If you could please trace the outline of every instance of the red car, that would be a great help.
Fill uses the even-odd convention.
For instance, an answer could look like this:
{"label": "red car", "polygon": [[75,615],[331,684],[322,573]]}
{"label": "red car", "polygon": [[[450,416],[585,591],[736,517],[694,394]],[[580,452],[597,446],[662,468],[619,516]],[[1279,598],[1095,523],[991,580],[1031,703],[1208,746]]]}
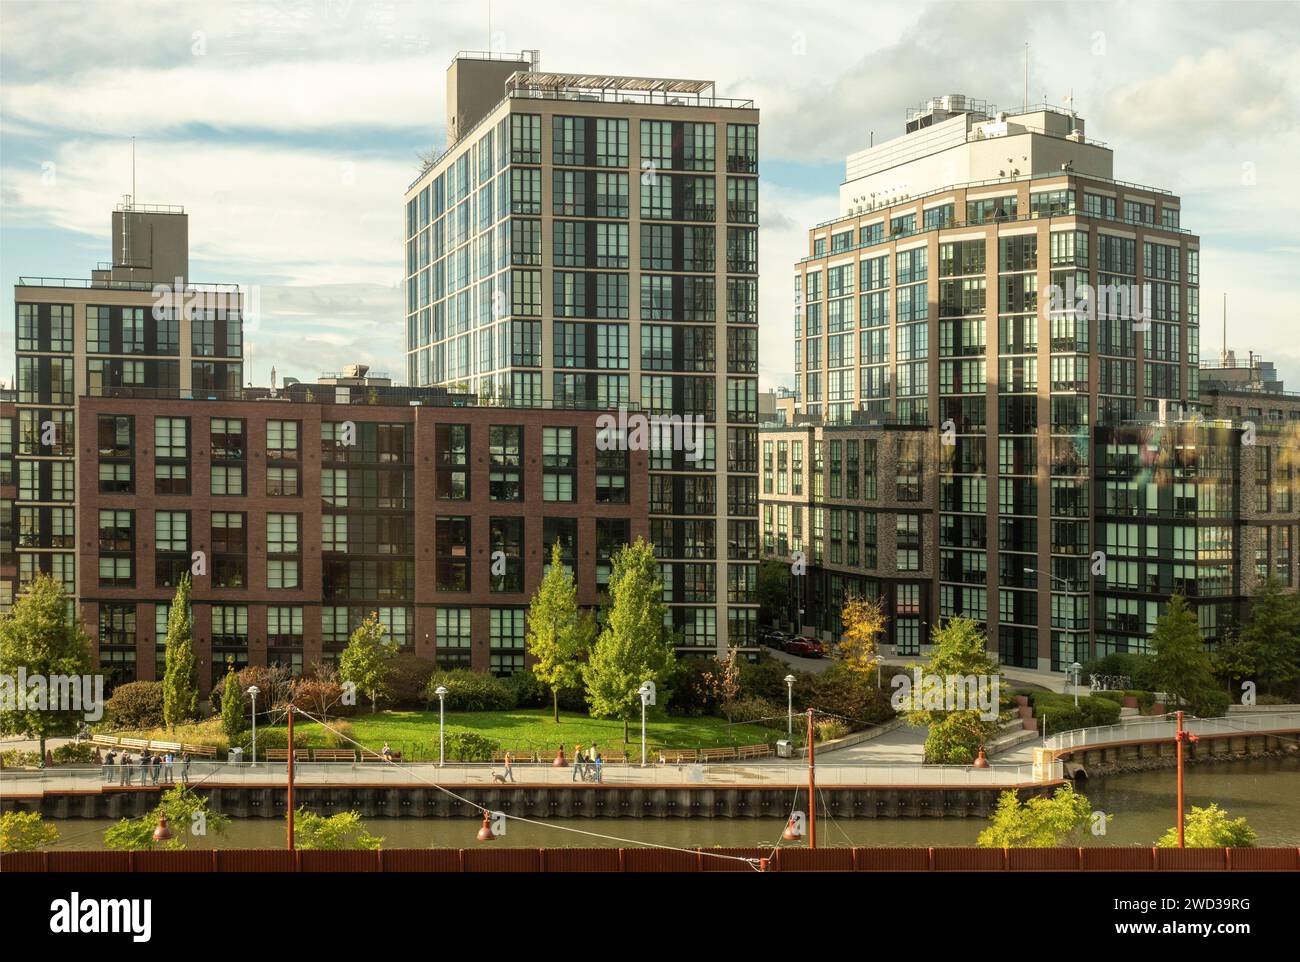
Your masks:
{"label": "red car", "polygon": [[823,656],[825,652],[823,644],[818,639],[800,636],[791,639],[787,644],[785,649],[788,653],[804,657],[819,658]]}

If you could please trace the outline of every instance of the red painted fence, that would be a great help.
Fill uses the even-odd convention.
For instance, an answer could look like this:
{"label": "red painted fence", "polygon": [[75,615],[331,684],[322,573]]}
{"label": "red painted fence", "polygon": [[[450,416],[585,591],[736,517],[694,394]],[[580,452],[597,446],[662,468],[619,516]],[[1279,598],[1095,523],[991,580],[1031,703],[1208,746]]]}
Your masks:
{"label": "red painted fence", "polygon": [[959,848],[856,848],[708,849],[602,848],[528,849],[484,847],[469,849],[402,849],[371,851],[203,850],[125,852],[91,851],[59,851],[0,854],[0,872],[19,872],[627,872],[752,871],[765,858],[771,871],[1300,871],[1300,848],[1206,849],[1109,848],[999,849]]}

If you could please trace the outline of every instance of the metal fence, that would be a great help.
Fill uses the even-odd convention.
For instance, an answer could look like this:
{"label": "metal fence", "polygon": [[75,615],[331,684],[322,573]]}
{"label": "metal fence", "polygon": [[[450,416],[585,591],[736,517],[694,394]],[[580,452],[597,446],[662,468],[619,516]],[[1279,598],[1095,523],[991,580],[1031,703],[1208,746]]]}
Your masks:
{"label": "metal fence", "polygon": [[367,851],[205,850],[121,852],[101,851],[43,851],[0,855],[0,872],[466,872],[692,872],[715,871],[913,871],[1300,871],[1300,848],[1206,849],[1101,848],[995,849],[965,848],[808,848],[804,847],[701,849],[613,848],[497,848],[490,842],[473,849],[402,849]]}
{"label": "metal fence", "polygon": [[[1045,745],[1048,749],[1058,750],[1100,746],[1111,743],[1173,739],[1176,729],[1176,721],[1171,717],[1156,720],[1126,723],[1096,728],[1077,729],[1053,735],[1046,740]],[[1238,714],[1222,718],[1184,719],[1184,729],[1199,736],[1249,735],[1283,731],[1300,731],[1300,712]]]}
{"label": "metal fence", "polygon": [[[296,762],[295,785],[466,786],[492,785],[504,776],[504,765],[483,763],[458,763],[445,765],[368,762]],[[817,765],[816,784],[825,787],[911,786],[918,787],[989,787],[1025,785],[1035,782],[1033,765],[991,765],[987,768],[913,764],[865,765]],[[802,785],[808,782],[807,762],[785,761],[747,765],[725,764],[610,764],[602,767],[600,783],[623,786],[707,785],[728,787]],[[120,766],[66,767],[39,770],[5,770],[0,786],[0,796],[28,796],[54,792],[81,792],[123,785]],[[284,786],[287,782],[287,763],[259,761],[256,765],[246,762],[191,762],[187,782],[192,786]],[[543,763],[514,764],[513,781],[517,785],[550,786],[588,784],[577,779],[571,765],[559,769]],[[173,780],[142,778],[142,768],[131,765],[132,787],[164,787],[182,782],[182,766],[174,765]],[[1056,762],[1038,781],[1061,779],[1061,764]]]}

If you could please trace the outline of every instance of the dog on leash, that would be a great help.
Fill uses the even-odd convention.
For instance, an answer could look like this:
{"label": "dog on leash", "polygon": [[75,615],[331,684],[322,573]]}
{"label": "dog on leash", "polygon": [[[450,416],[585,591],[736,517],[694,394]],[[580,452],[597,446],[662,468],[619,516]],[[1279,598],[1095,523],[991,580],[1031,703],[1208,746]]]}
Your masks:
{"label": "dog on leash", "polygon": [[494,782],[504,784],[506,780],[504,773],[498,773],[494,771],[492,773],[492,778]]}

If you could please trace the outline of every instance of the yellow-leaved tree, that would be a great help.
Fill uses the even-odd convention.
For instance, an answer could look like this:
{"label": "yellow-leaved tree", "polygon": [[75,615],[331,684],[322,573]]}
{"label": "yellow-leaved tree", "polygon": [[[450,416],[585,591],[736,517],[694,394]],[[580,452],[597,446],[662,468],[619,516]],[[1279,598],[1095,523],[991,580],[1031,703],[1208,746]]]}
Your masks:
{"label": "yellow-leaved tree", "polygon": [[885,616],[879,599],[870,600],[859,597],[849,597],[844,600],[841,611],[842,635],[834,656],[846,668],[863,679],[869,678],[875,671],[880,660],[877,651],[878,640],[885,628]]}

